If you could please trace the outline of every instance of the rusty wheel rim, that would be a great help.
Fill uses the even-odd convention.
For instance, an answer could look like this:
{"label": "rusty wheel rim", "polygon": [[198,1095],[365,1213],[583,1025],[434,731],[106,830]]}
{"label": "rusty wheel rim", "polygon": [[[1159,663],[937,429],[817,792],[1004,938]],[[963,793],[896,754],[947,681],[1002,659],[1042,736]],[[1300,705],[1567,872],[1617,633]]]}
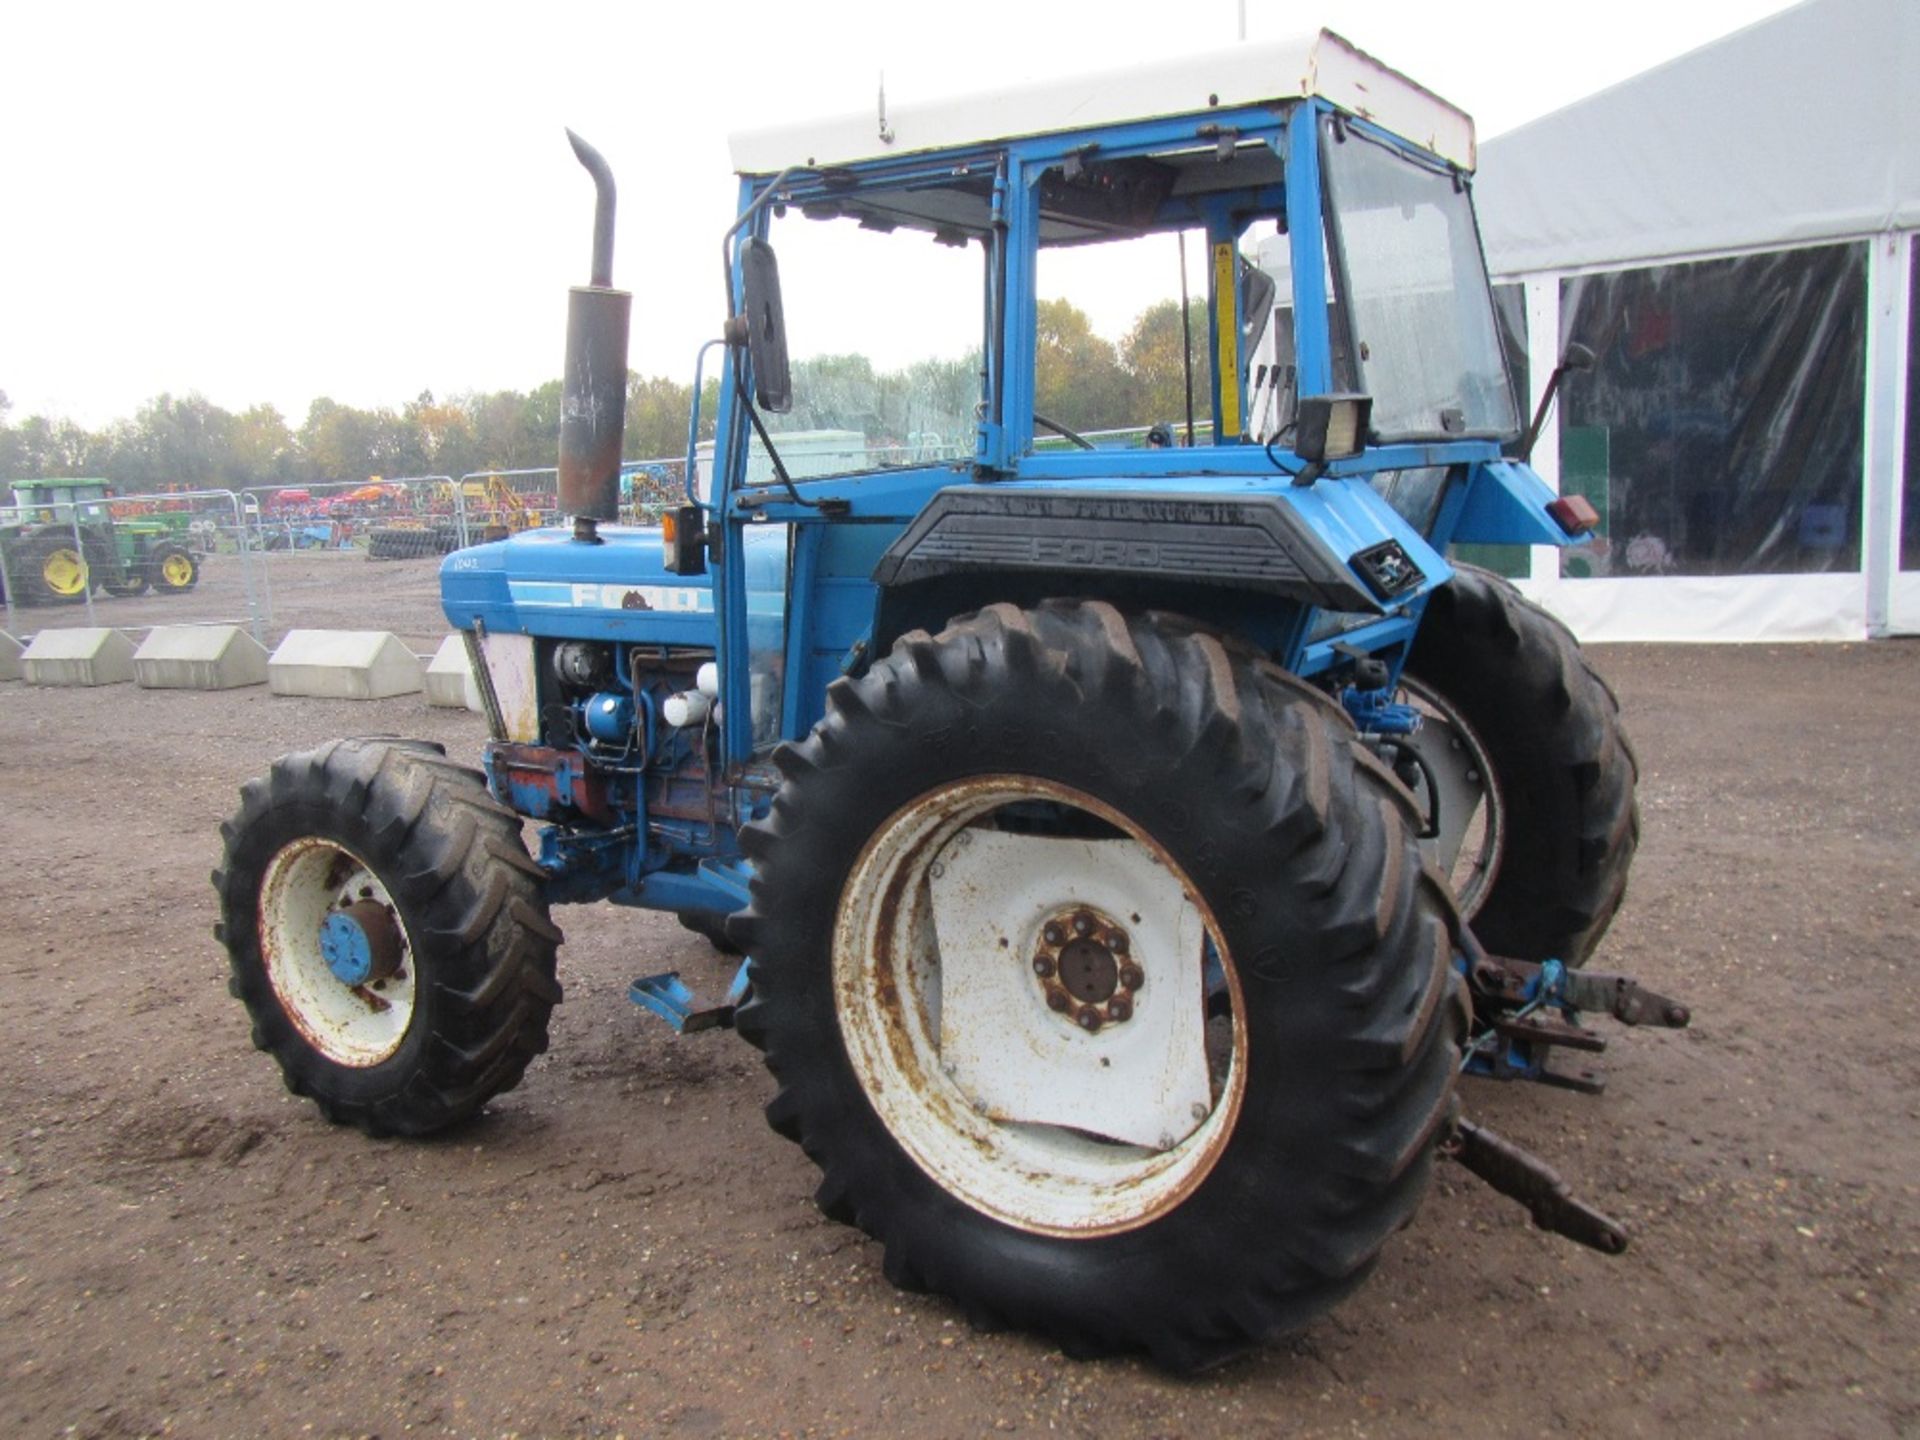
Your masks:
{"label": "rusty wheel rim", "polygon": [[[1087,794],[1033,776],[977,777],[931,791],[891,815],[864,847],[841,893],[833,944],[834,1001],[848,1058],[874,1111],[913,1161],[940,1186],[975,1209],[1027,1232],[1082,1238],[1137,1229],[1178,1206],[1205,1180],[1233,1134],[1245,1081],[1247,1035],[1237,973],[1213,915],[1169,854],[1128,818]],[[1112,828],[1108,840],[1009,837],[1003,817],[1038,801]],[[953,897],[988,873],[1007,876],[981,907]]]}
{"label": "rusty wheel rim", "polygon": [[[268,980],[288,1020],[315,1050],[338,1065],[369,1068],[391,1058],[403,1045],[415,1014],[416,970],[410,936],[386,886],[364,860],[345,847],[319,837],[306,837],[284,846],[269,862],[260,889],[259,940]],[[330,915],[365,914],[372,909],[387,915],[398,946],[397,962],[380,967],[391,972],[358,985],[339,979],[322,950],[322,928]]]}

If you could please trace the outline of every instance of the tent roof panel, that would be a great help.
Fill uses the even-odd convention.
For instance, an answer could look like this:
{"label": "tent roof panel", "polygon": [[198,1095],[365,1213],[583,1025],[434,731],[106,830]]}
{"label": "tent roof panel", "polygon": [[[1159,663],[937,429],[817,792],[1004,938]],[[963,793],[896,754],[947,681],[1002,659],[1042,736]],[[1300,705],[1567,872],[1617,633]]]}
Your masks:
{"label": "tent roof panel", "polygon": [[1490,265],[1499,276],[1822,240],[1920,226],[1920,107],[1906,78],[1920,73],[1920,7],[1909,0],[1811,0],[1484,144],[1476,194]]}

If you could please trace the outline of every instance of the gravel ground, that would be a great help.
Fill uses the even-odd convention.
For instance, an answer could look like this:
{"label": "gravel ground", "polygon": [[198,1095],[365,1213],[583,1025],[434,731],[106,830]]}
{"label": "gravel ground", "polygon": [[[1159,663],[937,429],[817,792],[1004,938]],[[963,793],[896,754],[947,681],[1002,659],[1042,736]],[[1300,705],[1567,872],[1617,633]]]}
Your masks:
{"label": "gravel ground", "polygon": [[[1597,959],[1694,1006],[1688,1032],[1616,1032],[1604,1097],[1472,1083],[1467,1110],[1540,1152],[1635,1233],[1629,1254],[1611,1261],[1531,1229],[1522,1213],[1450,1166],[1369,1285],[1334,1315],[1269,1352],[1192,1382],[1128,1361],[1075,1363],[1026,1336],[975,1334],[946,1302],[892,1291],[874,1245],[813,1210],[814,1169],[760,1119],[771,1086],[752,1051],[725,1032],[677,1039],[624,998],[633,975],[677,967],[711,993],[729,967],[667,917],[570,907],[552,1052],[478,1121],[432,1143],[367,1141],[285,1094],[226,990],[208,876],[238,784],[279,753],[345,733],[409,732],[476,754],[479,720],[402,700],[358,705],[267,696],[0,687],[0,840],[10,856],[9,942],[0,950],[0,1433],[23,1436],[963,1435],[1052,1432],[1092,1436],[1770,1433],[1880,1437],[1920,1432],[1920,1057],[1905,1028],[1920,936],[1920,781],[1901,741],[1920,682],[1920,646],[1601,648],[1643,761],[1644,840],[1626,908]],[[430,564],[370,565],[353,557],[286,557],[276,624],[383,625],[427,650],[438,637]],[[101,602],[135,625],[174,601]]]}

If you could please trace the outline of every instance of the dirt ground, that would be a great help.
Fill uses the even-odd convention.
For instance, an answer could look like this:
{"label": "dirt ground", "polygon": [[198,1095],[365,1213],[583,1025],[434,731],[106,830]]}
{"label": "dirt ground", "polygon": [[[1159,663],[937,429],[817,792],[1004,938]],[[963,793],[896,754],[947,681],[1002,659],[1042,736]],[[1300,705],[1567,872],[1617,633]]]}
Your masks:
{"label": "dirt ground", "polygon": [[[1131,1360],[1080,1364],[1023,1335],[976,1335],[947,1303],[890,1289],[874,1245],[814,1211],[812,1165],[760,1118],[771,1088],[753,1051],[725,1032],[679,1039],[624,998],[631,977],[671,967],[717,991],[728,967],[670,919],[601,908],[558,911],[568,935],[552,1052],[477,1122],[434,1143],[369,1142],[286,1095],[226,990],[208,876],[237,785],[280,752],[346,733],[409,732],[476,753],[480,721],[406,700],[359,705],[229,694],[0,688],[0,843],[12,858],[0,972],[0,1434],[34,1436],[662,1436],[1063,1434],[1097,1436],[1538,1434],[1884,1436],[1920,1433],[1920,1056],[1909,1026],[1920,937],[1920,772],[1909,752],[1920,645],[1601,649],[1643,760],[1644,839],[1626,907],[1598,959],[1694,1006],[1688,1032],[1614,1031],[1605,1096],[1470,1083],[1468,1111],[1536,1149],[1635,1235],[1627,1256],[1609,1260],[1531,1229],[1523,1213],[1451,1166],[1359,1296],[1287,1344],[1194,1382],[1175,1381]],[[314,582],[329,624],[362,623],[404,594],[394,629],[432,639],[431,567],[354,564]]]}

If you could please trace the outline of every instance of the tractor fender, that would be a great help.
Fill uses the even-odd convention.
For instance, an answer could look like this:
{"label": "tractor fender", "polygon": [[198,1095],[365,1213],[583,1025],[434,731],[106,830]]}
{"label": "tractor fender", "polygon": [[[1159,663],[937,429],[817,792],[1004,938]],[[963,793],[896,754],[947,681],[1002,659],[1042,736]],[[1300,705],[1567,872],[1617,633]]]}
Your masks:
{"label": "tractor fender", "polygon": [[1386,615],[1451,577],[1448,563],[1368,487],[1335,481],[1297,492],[1162,493],[1119,490],[962,486],[940,489],[879,559],[871,579],[884,590],[956,576],[995,574],[1026,578],[1056,578],[1076,592],[1093,576],[1134,587],[1207,587],[1262,594],[1341,611]]}

